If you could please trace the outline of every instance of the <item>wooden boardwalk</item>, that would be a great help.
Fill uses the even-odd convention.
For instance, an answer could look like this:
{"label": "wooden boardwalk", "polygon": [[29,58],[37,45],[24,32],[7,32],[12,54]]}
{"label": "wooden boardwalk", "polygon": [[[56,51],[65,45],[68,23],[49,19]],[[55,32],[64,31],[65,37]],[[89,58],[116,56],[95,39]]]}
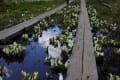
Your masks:
{"label": "wooden boardwalk", "polygon": [[70,59],[71,59],[71,62],[69,66],[66,80],[98,80],[98,75],[96,65],[94,54],[94,50],[93,45],[92,36],[90,24],[88,16],[88,12],[87,12],[85,0],[81,0],[81,9],[79,17],[79,21],[77,33],[76,38],[74,44],[72,55]]}
{"label": "wooden boardwalk", "polygon": [[[68,69],[67,76],[66,80],[98,80],[98,76],[96,64],[94,55],[94,51],[92,37],[91,29],[89,20],[88,16],[88,12],[87,12],[85,0],[81,0],[81,11],[80,11],[78,27],[76,37],[73,48],[72,54],[70,59],[71,61]],[[10,28],[6,29],[2,31],[0,31],[0,42],[5,42],[14,37],[23,32],[23,30],[24,30],[32,26],[37,23],[42,19],[53,14],[66,6],[66,4],[64,4],[52,10],[40,15],[29,20],[25,22],[19,24]]]}
{"label": "wooden boardwalk", "polygon": [[[0,43],[5,43],[9,40],[13,38],[22,33],[24,33],[22,32],[26,30],[37,23],[41,20],[48,16],[52,15],[53,14],[67,6],[67,4],[65,3],[60,6],[54,9],[39,15],[39,16],[33,18],[27,21],[21,23],[12,27],[5,29],[1,31],[0,32]],[[70,0],[70,3],[74,1],[72,0]]]}

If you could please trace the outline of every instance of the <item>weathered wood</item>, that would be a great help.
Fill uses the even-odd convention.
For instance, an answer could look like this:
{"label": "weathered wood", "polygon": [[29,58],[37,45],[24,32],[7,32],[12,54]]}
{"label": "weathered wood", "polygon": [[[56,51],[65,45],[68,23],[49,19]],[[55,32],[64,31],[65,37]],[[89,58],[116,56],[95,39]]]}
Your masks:
{"label": "weathered wood", "polygon": [[[65,3],[60,6],[54,9],[39,15],[40,16],[34,17],[31,19],[27,21],[21,23],[12,27],[5,29],[1,31],[0,32],[0,42],[3,43],[4,43],[13,38],[20,34],[28,28],[39,22],[41,20],[47,17],[48,16],[49,16],[55,13],[60,10],[66,6],[68,5]],[[70,0],[70,3],[74,1],[72,0]]]}
{"label": "weathered wood", "polygon": [[85,0],[81,0],[81,11],[79,16],[79,20],[77,33],[73,48],[73,50],[71,58],[70,57],[71,61],[70,66],[69,66],[66,80],[98,80],[98,75],[96,65],[94,54],[94,50],[93,45],[92,36],[90,24],[88,16],[88,14],[85,3]]}
{"label": "weathered wood", "polygon": [[[89,21],[87,9],[85,7],[84,11],[85,9],[84,14],[84,21],[85,25],[83,26],[85,26],[84,41],[84,50],[83,65],[83,73],[82,80],[98,80],[98,77],[96,65],[94,54],[94,50],[93,46],[92,35],[90,26],[90,22]],[[84,4],[85,2],[86,1],[82,0],[83,2]]]}
{"label": "weathered wood", "polygon": [[82,74],[82,59],[83,55],[82,57],[83,53],[82,55],[83,51],[83,36],[80,35],[83,35],[84,31],[84,27],[82,26],[83,24],[82,25],[83,21],[83,16],[82,15],[78,16],[81,17],[78,19],[82,19],[79,21],[81,21],[78,25],[78,30],[76,36],[76,37],[73,48],[72,54],[70,60],[71,60],[70,65],[68,69],[67,77],[66,80],[81,80],[82,76],[81,78]]}

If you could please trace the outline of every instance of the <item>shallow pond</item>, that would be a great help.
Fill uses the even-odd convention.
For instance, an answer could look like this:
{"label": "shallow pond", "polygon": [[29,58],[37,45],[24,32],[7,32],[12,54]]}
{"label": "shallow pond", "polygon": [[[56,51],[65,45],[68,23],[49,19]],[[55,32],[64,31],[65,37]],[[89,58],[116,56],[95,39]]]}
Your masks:
{"label": "shallow pond", "polygon": [[[4,70],[2,71],[4,71],[3,80],[21,80],[22,78],[21,70],[22,71],[23,69],[23,71],[31,73],[32,72],[38,72],[39,74],[39,79],[42,80],[46,80],[45,72],[46,74],[46,72],[50,72],[51,74],[51,71],[50,66],[46,65],[44,62],[46,56],[47,56],[49,55],[45,52],[45,48],[43,48],[47,45],[49,45],[49,38],[54,37],[52,36],[56,36],[60,34],[61,34],[61,29],[57,26],[55,26],[55,27],[47,29],[46,31],[43,31],[42,37],[39,38],[38,42],[34,42],[33,38],[30,38],[30,45],[26,45],[26,47],[25,45],[26,49],[24,53],[25,54],[23,58],[20,58],[20,60],[16,61],[7,60],[1,55],[0,61],[0,65],[4,66]],[[58,80],[58,74],[53,74],[53,79],[51,80]]]}

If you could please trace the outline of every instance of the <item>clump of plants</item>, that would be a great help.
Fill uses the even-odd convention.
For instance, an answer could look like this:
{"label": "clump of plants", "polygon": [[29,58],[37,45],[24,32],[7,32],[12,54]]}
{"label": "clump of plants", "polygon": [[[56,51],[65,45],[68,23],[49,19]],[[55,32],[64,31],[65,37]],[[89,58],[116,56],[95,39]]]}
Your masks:
{"label": "clump of plants", "polygon": [[[77,26],[77,22],[78,18],[79,8],[81,6],[77,5],[72,5],[68,6],[68,9],[65,8],[63,12],[64,14],[64,22],[65,26],[70,26],[71,28]],[[70,13],[71,13],[71,14],[70,15]]]}
{"label": "clump of plants", "polygon": [[40,26],[42,25],[39,24],[35,26],[34,27],[34,33],[33,37],[34,41],[38,41],[38,38],[42,36],[42,30]]}
{"label": "clump of plants", "polygon": [[40,35],[41,37],[42,35],[42,30],[40,26],[40,24],[39,24],[35,26],[34,27],[34,32]]}
{"label": "clump of plants", "polygon": [[41,29],[39,24],[35,26],[34,27],[34,31],[35,33],[39,33],[40,34],[41,33]]}
{"label": "clump of plants", "polygon": [[[120,51],[119,46],[120,48],[120,43],[118,39],[113,37],[112,35],[113,35],[116,30],[116,25],[114,24],[110,24],[105,20],[100,19],[97,14],[98,14],[96,10],[97,9],[94,9],[90,6],[88,9],[88,14],[89,12],[90,19],[92,30],[93,37],[94,51],[96,58],[97,65],[102,71],[104,67],[105,69],[105,70],[109,68],[111,66],[115,67],[115,68],[119,69],[119,65],[116,64],[119,64]],[[119,80],[120,78],[118,76],[110,74],[110,77],[109,75],[108,80]],[[106,80],[107,77],[109,73],[106,73],[108,74],[103,76],[105,80]],[[108,66],[105,66],[106,65]]]}
{"label": "clump of plants", "polygon": [[65,35],[60,35],[60,37],[59,41],[61,44],[61,46],[65,44],[66,44],[67,40],[67,36]]}
{"label": "clump of plants", "polygon": [[25,42],[27,44],[29,44],[30,43],[28,34],[24,34],[23,33],[22,38]]}
{"label": "clump of plants", "polygon": [[63,72],[67,70],[67,69],[64,63],[59,59],[54,59],[56,60],[52,59],[51,58],[50,65],[52,70],[56,72]]}
{"label": "clump of plants", "polygon": [[8,56],[15,56],[19,57],[22,56],[25,49],[26,48],[22,46],[22,45],[15,42],[14,43],[9,45],[4,48],[3,47],[3,52]]}
{"label": "clump of plants", "polygon": [[62,34],[68,36],[69,35],[69,31],[67,29],[63,29],[62,32]]}
{"label": "clump of plants", "polygon": [[22,80],[39,80],[38,76],[38,72],[30,73],[26,73],[28,72],[21,71],[23,78],[22,76]]}
{"label": "clump of plants", "polygon": [[47,20],[45,19],[44,19],[40,21],[39,26],[41,26],[42,29],[45,29],[49,27],[50,26]]}
{"label": "clump of plants", "polygon": [[68,67],[67,62],[65,63],[59,59],[57,58],[58,59],[54,59],[49,56],[45,58],[45,63],[49,65],[50,65],[52,71],[56,73],[63,72],[65,72],[66,71]]}
{"label": "clump of plants", "polygon": [[[61,19],[62,24],[57,23],[61,26],[70,27],[70,30],[75,29],[77,27],[78,19],[78,14],[80,10],[80,5],[76,4],[72,5],[70,5],[62,10],[63,11],[59,11],[57,14],[58,16],[62,16],[62,21]],[[63,14],[64,14],[64,15],[63,16]]]}

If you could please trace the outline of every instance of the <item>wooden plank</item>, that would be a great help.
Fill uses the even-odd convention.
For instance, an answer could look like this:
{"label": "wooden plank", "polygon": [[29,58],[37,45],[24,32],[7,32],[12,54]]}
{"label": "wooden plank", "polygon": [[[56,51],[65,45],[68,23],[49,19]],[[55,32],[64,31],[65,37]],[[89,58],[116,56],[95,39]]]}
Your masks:
{"label": "wooden plank", "polygon": [[[94,54],[94,50],[93,46],[92,35],[90,26],[90,22],[89,21],[87,9],[85,8],[84,11],[84,22],[85,26],[84,24],[85,29],[84,36],[84,49],[83,64],[83,71],[82,80],[98,80],[98,75],[96,65]],[[85,4],[85,0],[81,0],[82,3]],[[85,5],[83,6],[85,7]]]}
{"label": "wooden plank", "polygon": [[76,44],[73,49],[73,52],[75,52],[74,55],[73,54],[70,60],[71,60],[68,70],[68,74],[66,75],[68,75],[66,79],[67,80],[81,80],[82,72],[82,54],[79,53],[83,50],[82,44]]}
{"label": "wooden plank", "polygon": [[85,32],[84,37],[85,35],[84,40],[84,51],[83,64],[83,73],[82,80],[98,80],[97,70],[96,65],[94,54],[94,50],[93,52],[94,49],[92,45],[93,45],[92,42],[92,38],[90,37],[91,35],[90,29],[89,31],[86,24],[85,26]]}
{"label": "wooden plank", "polygon": [[83,60],[82,62],[83,55],[82,57],[83,53],[83,38],[84,40],[83,36],[84,32],[83,15],[84,14],[80,13],[79,18],[79,20],[77,32],[74,44],[72,54],[70,60],[71,61],[68,69],[67,76],[66,80],[81,80],[82,76],[82,66],[83,62],[82,64]]}
{"label": "wooden plank", "polygon": [[76,38],[74,43],[72,55],[70,59],[71,61],[70,66],[69,66],[66,80],[98,80],[98,75],[96,65],[94,54],[94,52],[92,37],[91,29],[89,21],[88,14],[86,7],[85,0],[81,0],[81,10],[79,18],[78,28]]}

